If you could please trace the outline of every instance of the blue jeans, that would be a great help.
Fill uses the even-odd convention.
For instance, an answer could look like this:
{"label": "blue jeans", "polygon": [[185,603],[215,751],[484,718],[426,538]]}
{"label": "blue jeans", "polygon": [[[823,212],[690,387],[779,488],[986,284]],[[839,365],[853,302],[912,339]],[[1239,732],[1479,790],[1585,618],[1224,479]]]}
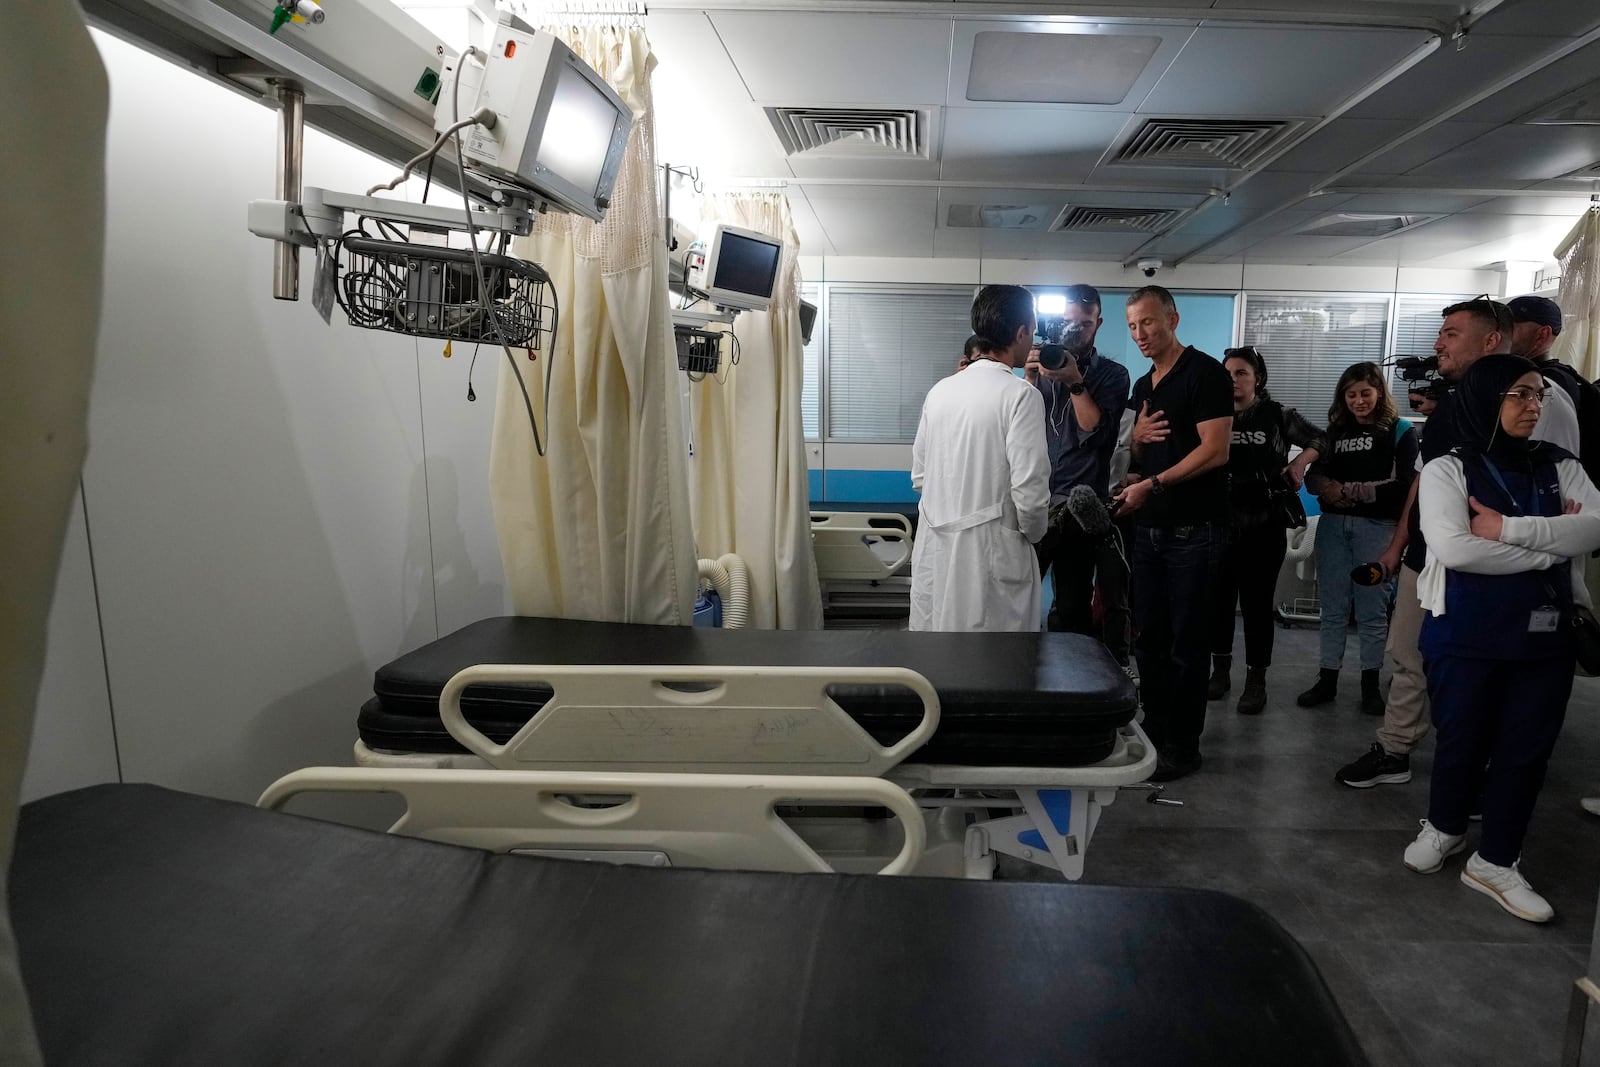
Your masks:
{"label": "blue jeans", "polygon": [[1227,529],[1213,525],[1165,527],[1139,525],[1134,539],[1132,584],[1134,621],[1139,633],[1136,644],[1146,731],[1157,748],[1180,758],[1196,756],[1206,714],[1206,694],[1216,583],[1227,545]]}
{"label": "blue jeans", "polygon": [[1396,522],[1324,513],[1319,520],[1315,542],[1320,608],[1320,667],[1337,671],[1342,665],[1346,641],[1346,626],[1353,594],[1360,646],[1360,665],[1363,670],[1376,670],[1382,667],[1388,627],[1388,610],[1394,594],[1393,580],[1374,586],[1357,586],[1349,575],[1356,566],[1375,562],[1387,548],[1395,529]]}

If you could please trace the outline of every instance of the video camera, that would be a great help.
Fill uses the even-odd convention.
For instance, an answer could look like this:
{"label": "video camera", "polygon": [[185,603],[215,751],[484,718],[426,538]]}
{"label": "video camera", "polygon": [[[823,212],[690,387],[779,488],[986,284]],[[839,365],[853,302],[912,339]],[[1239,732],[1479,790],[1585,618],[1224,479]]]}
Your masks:
{"label": "video camera", "polygon": [[1038,316],[1035,337],[1035,343],[1039,350],[1039,365],[1048,370],[1059,370],[1064,367],[1069,357],[1079,358],[1081,367],[1081,357],[1075,357],[1075,350],[1086,348],[1082,339],[1091,326],[1087,323],[1067,320],[1064,316]]}
{"label": "video camera", "polygon": [[1396,356],[1391,364],[1407,387],[1407,392],[1436,400],[1441,399],[1450,391],[1450,385],[1441,375],[1437,355],[1424,357],[1412,356]]}

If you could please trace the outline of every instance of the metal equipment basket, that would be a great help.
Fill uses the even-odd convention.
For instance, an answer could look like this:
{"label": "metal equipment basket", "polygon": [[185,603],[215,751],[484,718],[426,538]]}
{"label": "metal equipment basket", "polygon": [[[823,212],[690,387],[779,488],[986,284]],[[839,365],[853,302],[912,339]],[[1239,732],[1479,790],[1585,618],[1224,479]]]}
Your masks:
{"label": "metal equipment basket", "polygon": [[478,253],[487,300],[480,297],[477,268],[470,250],[349,236],[342,240],[336,295],[352,325],[430,338],[501,344],[511,347],[544,348],[545,334],[555,329],[555,307],[551,299],[549,275],[535,263],[491,253]]}

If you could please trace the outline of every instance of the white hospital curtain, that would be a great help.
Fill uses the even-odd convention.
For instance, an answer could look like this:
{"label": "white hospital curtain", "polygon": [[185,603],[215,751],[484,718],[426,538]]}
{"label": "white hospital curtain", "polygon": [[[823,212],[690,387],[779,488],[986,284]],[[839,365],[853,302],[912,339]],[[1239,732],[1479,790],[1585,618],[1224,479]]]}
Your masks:
{"label": "white hospital curtain", "polygon": [[1554,253],[1563,266],[1558,301],[1562,309],[1564,327],[1554,349],[1556,358],[1577,369],[1586,380],[1600,377],[1600,207],[1590,207]]}
{"label": "white hospital curtain", "polygon": [[726,194],[709,197],[703,207],[701,233],[719,221],[783,238],[784,247],[770,311],[740,313],[734,326],[741,361],[692,385],[695,534],[701,556],[716,558],[729,551],[743,558],[750,570],[749,626],[765,628],[820,629],[822,609],[810,534],[809,489],[802,410],[803,352],[799,320],[798,242],[787,201],[781,194]]}
{"label": "white hospital curtain", "polygon": [[654,192],[654,129],[650,78],[655,62],[643,29],[592,26],[556,31],[580,56],[606,78],[635,112],[636,119],[608,213],[601,224],[567,214],[546,214],[513,253],[541,264],[551,275],[560,303],[559,335],[553,350],[521,364],[535,412],[542,417],[543,359],[553,359],[548,423],[541,426],[548,454],[537,456],[521,393],[502,356],[489,473],[497,531],[514,610],[521,615],[674,624],[692,620],[696,567],[666,276],[667,265]]}

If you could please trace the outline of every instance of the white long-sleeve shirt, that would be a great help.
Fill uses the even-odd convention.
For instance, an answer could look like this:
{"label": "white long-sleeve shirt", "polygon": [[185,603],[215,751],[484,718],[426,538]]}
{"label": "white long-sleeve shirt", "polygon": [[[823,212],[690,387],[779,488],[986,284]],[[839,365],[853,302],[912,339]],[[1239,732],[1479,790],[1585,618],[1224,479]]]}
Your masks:
{"label": "white long-sleeve shirt", "polygon": [[1562,501],[1575,501],[1582,506],[1578,515],[1526,516],[1505,515],[1500,541],[1486,540],[1471,534],[1467,482],[1461,459],[1449,454],[1425,464],[1419,490],[1420,523],[1428,548],[1427,561],[1418,580],[1418,596],[1424,609],[1436,616],[1445,615],[1446,570],[1499,576],[1547,569],[1571,558],[1580,561],[1571,569],[1574,602],[1593,607],[1583,579],[1582,557],[1600,547],[1600,494],[1576,460],[1563,460],[1556,464]]}

